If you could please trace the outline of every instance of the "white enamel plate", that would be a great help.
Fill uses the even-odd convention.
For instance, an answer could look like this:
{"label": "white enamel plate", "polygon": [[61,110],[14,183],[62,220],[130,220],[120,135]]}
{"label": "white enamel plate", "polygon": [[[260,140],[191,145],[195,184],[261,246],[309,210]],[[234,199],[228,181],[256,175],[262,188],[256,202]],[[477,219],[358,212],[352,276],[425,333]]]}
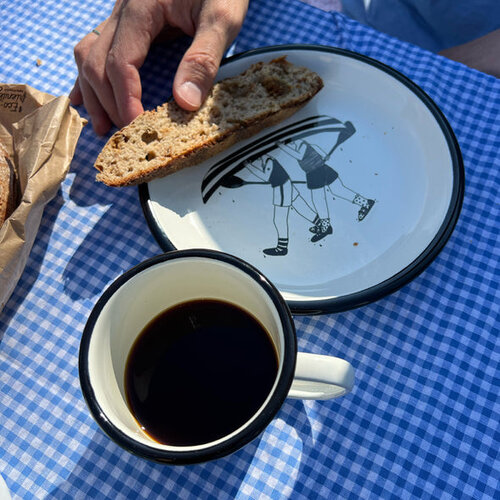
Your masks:
{"label": "white enamel plate", "polygon": [[238,74],[254,63],[286,55],[289,61],[316,70],[326,85],[304,108],[287,120],[235,146],[202,164],[140,186],[140,199],[150,228],[164,251],[193,248],[209,248],[233,254],[253,264],[276,285],[294,313],[313,314],[347,310],[376,300],[396,290],[414,278],[435,258],[451,235],[461,209],[464,187],[464,169],[458,144],[448,123],[436,105],[421,89],[400,73],[374,60],[352,52],[328,47],[293,45],[260,49],[230,58],[221,67],[218,79]]}

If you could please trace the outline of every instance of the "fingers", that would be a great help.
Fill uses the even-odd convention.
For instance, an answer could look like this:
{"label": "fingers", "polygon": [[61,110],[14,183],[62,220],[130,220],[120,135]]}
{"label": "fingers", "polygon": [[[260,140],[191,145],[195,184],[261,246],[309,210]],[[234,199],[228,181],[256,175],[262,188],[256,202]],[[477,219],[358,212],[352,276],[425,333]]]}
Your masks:
{"label": "fingers", "polygon": [[84,37],[75,48],[75,59],[78,67],[79,75],[70,96],[72,103],[77,105],[83,102],[89,114],[94,130],[101,135],[106,133],[111,126],[111,121],[117,124],[118,116],[117,109],[111,86],[107,78],[105,71],[106,56],[113,39],[114,22],[108,21],[99,25],[100,36],[93,32]]}
{"label": "fingers", "polygon": [[[75,62],[77,59],[77,52],[87,55],[89,49],[96,40],[97,35],[95,30],[90,34],[88,34],[75,48]],[[83,104],[83,96],[80,87],[79,81],[79,77],[77,77],[74,85],[69,95],[70,101],[72,105],[78,106]],[[97,31],[99,34],[99,29],[103,29],[106,22],[102,22],[100,26],[98,26]],[[93,33],[94,37],[92,42],[92,35]],[[82,57],[78,57],[83,60],[83,55]]]}
{"label": "fingers", "polygon": [[179,105],[188,110],[198,110],[211,88],[225,50],[236,36],[243,22],[248,5],[248,0],[229,2],[225,0],[166,0],[162,2],[158,0],[118,0],[110,17],[97,28],[100,34],[90,33],[75,47],[75,58],[78,68],[78,77],[70,94],[71,103],[75,105],[84,104],[89,114],[95,131],[99,134],[105,134],[113,123],[119,127],[125,126],[143,111],[141,100],[142,90],[139,72],[154,39],[167,24],[194,37],[192,44],[182,59],[174,80],[173,95]]}
{"label": "fingers", "polygon": [[[95,131],[99,134],[107,133],[112,123],[122,128],[143,111],[141,100],[141,84],[138,70],[147,55],[152,38],[163,28],[163,17],[154,15],[158,10],[157,0],[131,0],[127,2],[117,2],[110,18],[98,27],[100,34],[90,33],[75,47],[75,58],[78,67],[79,75],[70,96],[73,103],[77,105],[83,102],[89,114]],[[156,20],[153,26],[151,19]]]}
{"label": "fingers", "polygon": [[120,15],[106,62],[106,74],[111,86],[116,102],[121,104],[117,108],[120,124],[127,124],[143,111],[141,100],[142,90],[139,71],[147,55],[153,39],[159,34],[164,26],[163,12],[158,6],[157,0],[132,0],[125,3]]}
{"label": "fingers", "polygon": [[79,80],[79,85],[83,101],[86,109],[89,115],[95,132],[99,135],[103,135],[108,132],[111,126],[110,116],[113,112],[107,111],[101,103],[99,96],[94,91],[94,87],[89,83],[90,79],[87,73],[83,73],[84,77]]}
{"label": "fingers", "polygon": [[208,94],[215,78],[224,52],[240,30],[246,13],[248,2],[244,1],[229,3],[218,0],[206,1],[198,13],[195,36],[191,45],[180,62],[173,84],[173,96],[179,106],[189,111],[193,111],[198,109]]}
{"label": "fingers", "polygon": [[79,83],[79,79],[77,76],[74,86],[69,95],[69,98],[72,105],[77,106],[83,104],[83,97],[80,88]]}

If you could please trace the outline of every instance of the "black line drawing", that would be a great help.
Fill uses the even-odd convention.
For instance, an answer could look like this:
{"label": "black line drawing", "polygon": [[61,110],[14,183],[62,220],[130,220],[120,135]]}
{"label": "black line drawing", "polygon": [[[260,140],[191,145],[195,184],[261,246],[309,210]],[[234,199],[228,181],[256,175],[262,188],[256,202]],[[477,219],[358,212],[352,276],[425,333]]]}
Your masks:
{"label": "black line drawing", "polygon": [[245,162],[245,167],[255,176],[271,186],[273,190],[273,222],[277,232],[278,241],[276,247],[269,248],[262,250],[265,254],[273,256],[286,255],[288,251],[289,233],[288,219],[291,207],[300,215],[312,223],[318,218],[318,214],[309,206],[292,182],[288,173],[278,160],[268,154],[265,154],[253,163],[249,162]]}
{"label": "black line drawing", "polygon": [[321,133],[329,132],[340,133],[346,127],[343,123],[336,119],[326,115],[307,117],[299,121],[283,127],[255,140],[239,149],[230,155],[224,157],[213,165],[205,175],[201,185],[202,199],[203,203],[207,203],[215,192],[221,187],[238,187],[237,181],[229,185],[223,185],[232,183],[224,181],[230,178],[244,168],[244,164],[247,160],[252,161],[264,154],[277,150],[276,142],[282,140],[293,138],[298,139]]}
{"label": "black line drawing", "polygon": [[[362,221],[373,207],[375,201],[365,197],[348,187],[343,183],[337,171],[326,163],[338,145],[341,137],[339,133],[339,139],[330,152],[325,153],[321,147],[304,140],[294,141],[289,143],[283,142],[277,142],[278,147],[297,160],[301,168],[305,172],[307,187],[310,191],[312,204],[318,216],[314,227],[310,228],[311,232],[315,233],[311,240],[313,242],[318,241],[333,232],[326,192],[327,190],[334,199],[339,198],[359,206],[358,215],[358,221]],[[348,122],[349,126],[347,130],[349,134],[342,141],[354,134],[354,127]]]}
{"label": "black line drawing", "polygon": [[[368,198],[344,184],[338,172],[329,163],[332,155],[338,147],[355,134],[356,129],[350,121],[343,122],[327,115],[320,115],[307,118],[281,128],[254,141],[213,165],[203,179],[201,188],[203,202],[207,203],[214,193],[221,188],[237,189],[249,185],[269,185],[273,190],[273,221],[277,236],[277,246],[264,249],[264,254],[272,256],[284,256],[288,254],[289,234],[289,217],[291,209],[311,223],[309,230],[313,235],[309,241],[315,243],[334,233],[328,200],[340,199],[358,206],[357,221],[363,221],[375,204],[375,199]],[[305,179],[291,179],[288,169],[276,158],[282,151],[290,158],[296,161]],[[338,134],[336,141],[327,152],[312,139],[313,137],[323,133]],[[306,201],[303,191],[298,189],[297,184],[303,184],[307,188],[311,202]],[[243,172],[250,172],[258,181],[248,180],[241,177]]]}

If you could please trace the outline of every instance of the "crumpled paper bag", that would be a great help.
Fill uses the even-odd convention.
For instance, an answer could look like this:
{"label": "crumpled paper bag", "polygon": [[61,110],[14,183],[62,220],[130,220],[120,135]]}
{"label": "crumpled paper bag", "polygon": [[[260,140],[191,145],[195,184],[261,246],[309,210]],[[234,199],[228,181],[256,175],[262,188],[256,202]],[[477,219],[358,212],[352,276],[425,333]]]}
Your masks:
{"label": "crumpled paper bag", "polygon": [[0,140],[6,148],[17,174],[17,206],[10,216],[0,228],[0,313],[13,291],[23,271],[38,230],[45,206],[56,194],[68,171],[82,127],[85,123],[76,110],[70,106],[68,96],[57,97],[39,91],[27,85],[0,83]]}

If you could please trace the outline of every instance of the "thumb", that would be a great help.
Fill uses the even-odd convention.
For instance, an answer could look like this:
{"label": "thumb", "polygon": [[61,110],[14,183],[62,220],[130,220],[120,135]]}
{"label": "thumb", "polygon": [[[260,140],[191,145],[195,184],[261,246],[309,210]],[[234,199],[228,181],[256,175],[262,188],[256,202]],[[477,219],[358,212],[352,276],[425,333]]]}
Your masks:
{"label": "thumb", "polygon": [[224,0],[207,0],[203,5],[198,13],[195,22],[195,32],[193,41],[190,47],[186,52],[180,63],[174,80],[173,89],[174,100],[184,109],[193,111],[199,108],[207,96],[212,86],[225,50],[237,35],[243,23],[248,5],[248,0],[238,0],[238,2],[228,2]]}
{"label": "thumb", "polygon": [[173,95],[175,100],[180,107],[189,111],[194,111],[199,108],[207,96],[212,86],[220,64],[227,42],[220,37],[208,31],[197,32],[191,45],[184,55],[180,63],[174,79],[173,88]]}

